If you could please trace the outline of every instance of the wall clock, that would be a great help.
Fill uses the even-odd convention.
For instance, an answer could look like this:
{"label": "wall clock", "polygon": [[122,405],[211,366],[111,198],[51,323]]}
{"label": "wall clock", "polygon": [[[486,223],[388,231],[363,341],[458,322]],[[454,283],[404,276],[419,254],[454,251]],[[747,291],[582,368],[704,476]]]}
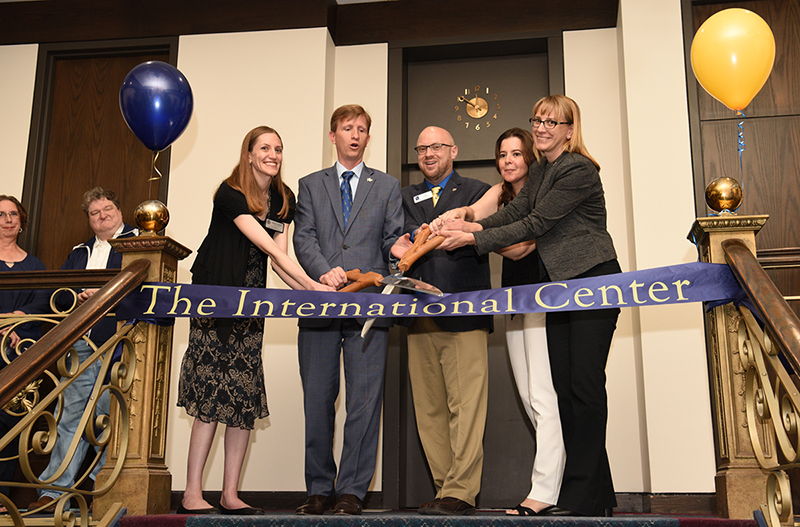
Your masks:
{"label": "wall clock", "polygon": [[407,62],[407,151],[402,158],[406,164],[417,165],[417,156],[413,149],[419,134],[426,126],[438,126],[448,130],[459,148],[457,161],[494,161],[494,144],[498,136],[512,126],[531,130],[528,120],[532,115],[533,104],[540,98],[548,94],[548,59],[546,53],[534,54]]}
{"label": "wall clock", "polygon": [[487,134],[492,127],[492,123],[497,121],[501,106],[497,92],[492,90],[487,86],[475,85],[464,89],[464,94],[458,96],[456,100],[459,104],[455,105],[456,120],[459,126],[463,125],[465,130],[473,130],[477,132],[484,130]]}

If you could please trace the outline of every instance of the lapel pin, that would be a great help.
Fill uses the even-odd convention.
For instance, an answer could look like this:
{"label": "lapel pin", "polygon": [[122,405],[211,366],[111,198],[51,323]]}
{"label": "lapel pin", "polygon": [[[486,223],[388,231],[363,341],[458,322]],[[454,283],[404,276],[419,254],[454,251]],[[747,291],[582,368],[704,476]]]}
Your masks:
{"label": "lapel pin", "polygon": [[367,182],[371,182],[374,180],[370,177],[368,177],[367,180]]}

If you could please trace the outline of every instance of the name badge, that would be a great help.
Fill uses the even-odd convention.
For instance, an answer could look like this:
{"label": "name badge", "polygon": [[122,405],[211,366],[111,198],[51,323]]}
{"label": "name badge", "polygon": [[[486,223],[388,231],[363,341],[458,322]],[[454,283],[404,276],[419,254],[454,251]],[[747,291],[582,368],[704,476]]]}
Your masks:
{"label": "name badge", "polygon": [[283,233],[285,224],[281,222],[269,219],[265,219],[265,226],[269,229],[275,231],[279,233]]}
{"label": "name badge", "polygon": [[425,200],[430,199],[432,199],[433,193],[432,195],[432,191],[429,190],[429,191],[419,194],[413,197],[413,199],[414,203],[418,203]]}

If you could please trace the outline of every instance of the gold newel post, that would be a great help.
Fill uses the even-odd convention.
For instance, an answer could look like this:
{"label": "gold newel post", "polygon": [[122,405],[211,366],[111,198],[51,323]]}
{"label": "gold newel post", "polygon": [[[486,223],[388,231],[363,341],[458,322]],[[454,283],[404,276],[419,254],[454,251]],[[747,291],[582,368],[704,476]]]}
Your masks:
{"label": "gold newel post", "polygon": [[[109,477],[113,466],[124,461],[125,465],[116,483],[108,493],[94,500],[93,516],[101,517],[114,502],[121,502],[126,508],[129,515],[167,514],[170,509],[171,475],[165,463],[165,449],[173,327],[147,324],[144,331],[138,329],[131,333],[136,353],[136,367],[133,385],[127,397],[130,416],[130,437],[127,454],[124,460],[118,460],[120,449],[119,434],[115,433],[108,450],[106,465],[97,476],[97,487],[101,486]],[[138,237],[110,241],[115,250],[123,254],[123,267],[135,259],[147,259],[151,263],[147,282],[175,282],[177,277],[177,263],[192,252],[170,238],[146,233]],[[113,404],[111,418],[116,431],[119,426],[119,417]]]}
{"label": "gold newel post", "polygon": [[[706,335],[713,420],[717,471],[715,478],[717,508],[720,517],[736,519],[752,519],[754,510],[759,509],[766,499],[767,474],[759,468],[749,434],[745,406],[745,373],[740,356],[738,336],[739,311],[731,303],[706,311]],[[718,216],[698,218],[693,225],[689,238],[697,244],[701,261],[727,264],[721,244],[725,239],[737,238],[741,240],[756,254],[755,236],[768,220],[768,215],[744,216],[723,213]],[[765,433],[765,454],[773,455],[775,446],[772,434]]]}

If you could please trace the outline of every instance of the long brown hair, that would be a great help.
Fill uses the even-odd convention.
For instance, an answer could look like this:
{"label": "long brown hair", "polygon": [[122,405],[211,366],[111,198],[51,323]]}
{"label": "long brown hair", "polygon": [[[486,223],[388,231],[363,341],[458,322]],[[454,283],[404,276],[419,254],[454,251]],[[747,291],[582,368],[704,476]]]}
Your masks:
{"label": "long brown hair", "polygon": [[[498,138],[495,147],[495,166],[498,172],[502,175],[502,171],[500,165],[500,153],[502,142],[506,139],[514,137],[520,139],[522,146],[523,159],[527,167],[530,167],[536,159],[534,153],[534,144],[531,132],[517,127],[504,131]],[[498,207],[507,205],[516,196],[511,183],[503,180],[501,193],[498,199]]]}
{"label": "long brown hair", "polygon": [[[243,193],[246,199],[250,213],[259,214],[266,210],[266,205],[263,193],[258,186],[249,161],[249,155],[259,137],[266,133],[275,134],[283,146],[282,139],[276,130],[267,126],[258,126],[247,133],[242,144],[239,163],[235,166],[231,175],[224,181],[231,187]],[[282,165],[272,179],[270,187],[280,194],[283,204],[278,216],[283,219],[287,216],[289,208],[286,185],[282,181],[281,173]]]}
{"label": "long brown hair", "polygon": [[[594,164],[598,171],[600,170],[600,165],[589,153],[583,140],[582,134],[580,110],[576,102],[572,99],[564,95],[556,94],[541,98],[533,107],[533,115],[542,114],[550,114],[556,117],[558,120],[570,123],[574,126],[572,137],[565,142],[563,147],[563,151],[578,153],[589,159]],[[536,149],[534,152],[538,161],[543,155]]]}

